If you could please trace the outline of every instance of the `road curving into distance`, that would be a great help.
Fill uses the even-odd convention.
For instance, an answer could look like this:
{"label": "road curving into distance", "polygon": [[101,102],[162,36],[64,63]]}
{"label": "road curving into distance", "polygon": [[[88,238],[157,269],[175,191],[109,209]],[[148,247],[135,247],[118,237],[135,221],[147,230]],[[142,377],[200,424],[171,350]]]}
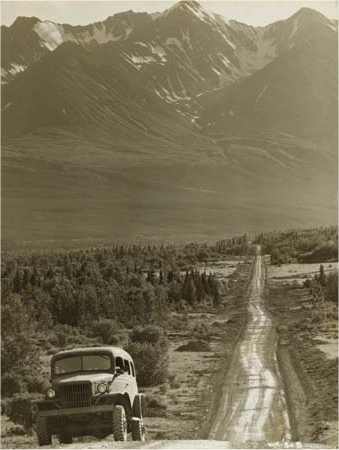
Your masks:
{"label": "road curving into distance", "polygon": [[278,367],[276,356],[276,345],[277,341],[274,327],[264,304],[263,289],[265,280],[260,252],[260,247],[257,247],[253,271],[248,291],[249,299],[248,305],[249,319],[245,331],[234,353],[233,359],[223,389],[217,413],[212,425],[209,437],[211,439],[229,441],[232,446],[242,445],[248,447],[252,444],[261,444],[266,446],[278,442],[286,444],[291,441],[291,429],[287,409],[286,399]]}

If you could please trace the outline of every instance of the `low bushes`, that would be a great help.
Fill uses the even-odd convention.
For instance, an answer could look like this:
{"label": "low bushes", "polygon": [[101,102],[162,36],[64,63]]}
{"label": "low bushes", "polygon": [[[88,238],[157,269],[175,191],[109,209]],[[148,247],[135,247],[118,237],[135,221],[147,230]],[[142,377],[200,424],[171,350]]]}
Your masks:
{"label": "low bushes", "polygon": [[209,344],[207,342],[198,340],[192,340],[185,344],[184,344],[180,346],[176,349],[176,351],[183,352],[211,352],[211,348]]}
{"label": "low bushes", "polygon": [[102,319],[94,322],[91,326],[89,331],[91,336],[95,337],[100,339],[103,344],[108,345],[119,345],[121,338],[121,325],[117,321],[109,319]]}
{"label": "low bushes", "polygon": [[130,334],[130,342],[127,347],[127,350],[131,355],[135,363],[137,375],[137,381],[140,386],[149,386],[159,384],[165,382],[168,376],[168,340],[162,328],[150,325],[145,327],[136,327]]}
{"label": "low bushes", "polygon": [[4,374],[1,378],[1,388],[2,396],[3,398],[10,397],[17,393],[23,392],[26,388],[26,385],[23,376],[13,371],[11,372],[4,373]]}
{"label": "low bushes", "polygon": [[146,396],[145,398],[144,413],[145,417],[166,417],[167,413],[167,406],[165,402],[159,397],[161,396]]}
{"label": "low bushes", "polygon": [[43,397],[38,394],[33,394],[26,393],[22,394],[16,394],[10,399],[6,400],[5,412],[11,421],[15,423],[23,426],[26,431],[30,430],[32,427],[32,417],[31,406],[33,400],[41,399]]}

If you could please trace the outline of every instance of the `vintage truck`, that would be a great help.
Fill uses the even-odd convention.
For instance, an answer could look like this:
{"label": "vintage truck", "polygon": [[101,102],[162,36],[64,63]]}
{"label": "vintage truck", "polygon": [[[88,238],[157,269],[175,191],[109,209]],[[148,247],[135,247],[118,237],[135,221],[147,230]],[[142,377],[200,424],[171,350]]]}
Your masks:
{"label": "vintage truck", "polygon": [[39,445],[51,445],[52,435],[57,435],[60,443],[71,443],[74,436],[92,435],[102,439],[112,433],[116,441],[126,441],[130,431],[133,440],[145,441],[145,430],[142,413],[142,394],[138,393],[135,367],[131,356],[125,351],[118,347],[92,347],[88,348],[78,348],[59,352],[51,358],[51,386],[47,391],[45,400],[35,402],[32,406],[32,412]]}

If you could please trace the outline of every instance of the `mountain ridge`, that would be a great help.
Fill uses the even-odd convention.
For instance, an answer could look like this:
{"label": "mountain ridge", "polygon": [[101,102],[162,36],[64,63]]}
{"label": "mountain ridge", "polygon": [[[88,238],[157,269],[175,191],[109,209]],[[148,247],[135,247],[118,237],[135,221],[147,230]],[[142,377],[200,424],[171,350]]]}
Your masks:
{"label": "mountain ridge", "polygon": [[[43,21],[35,17],[28,18],[18,17],[11,26],[1,26],[2,40],[2,53],[3,57],[2,64],[2,83],[10,81],[19,73],[24,71],[30,64],[35,62],[49,51],[53,51],[59,45],[69,40],[85,45],[96,43],[117,42],[127,40],[131,34],[138,34],[140,29],[145,29],[149,25],[164,20],[168,16],[180,14],[188,15],[190,19],[200,20],[200,25],[206,22],[215,21],[214,26],[225,29],[234,36],[240,33],[239,26],[243,29],[245,24],[232,20],[226,21],[221,15],[211,14],[204,10],[198,2],[182,0],[156,16],[147,13],[128,11],[118,13],[103,20],[86,25],[68,25],[46,20]],[[278,21],[264,27],[255,27],[246,25],[247,30],[255,34],[261,32],[266,33],[271,29],[303,15],[311,15],[326,21],[333,25],[331,21],[317,11],[307,8],[301,8],[298,12],[285,21]],[[251,41],[245,33],[240,37],[251,46]],[[27,40],[34,52],[33,56],[26,50]],[[225,33],[223,37],[229,45],[233,46],[232,41],[227,38]],[[11,45],[15,45],[13,51]],[[252,42],[252,46],[257,44]]]}

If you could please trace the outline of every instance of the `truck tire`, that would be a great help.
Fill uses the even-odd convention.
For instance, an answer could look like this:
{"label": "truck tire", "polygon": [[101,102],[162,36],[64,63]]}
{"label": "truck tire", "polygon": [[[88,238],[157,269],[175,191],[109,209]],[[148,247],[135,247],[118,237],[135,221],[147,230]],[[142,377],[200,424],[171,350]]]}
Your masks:
{"label": "truck tire", "polygon": [[114,440],[117,441],[127,441],[127,433],[128,433],[127,429],[128,427],[126,414],[125,409],[122,405],[116,405],[113,410],[113,432]]}
{"label": "truck tire", "polygon": [[59,442],[62,444],[71,444],[73,440],[71,433],[65,432],[59,435]]}
{"label": "truck tire", "polygon": [[50,445],[52,444],[51,434],[48,429],[47,422],[47,418],[45,417],[38,417],[36,423],[36,431],[38,439],[39,446]]}
{"label": "truck tire", "polygon": [[134,399],[133,406],[133,416],[141,419],[143,417],[143,413],[144,395],[142,394],[137,394]]}
{"label": "truck tire", "polygon": [[143,443],[146,439],[146,437],[145,428],[142,419],[134,418],[132,418],[131,423],[132,437],[133,441],[143,441]]}

